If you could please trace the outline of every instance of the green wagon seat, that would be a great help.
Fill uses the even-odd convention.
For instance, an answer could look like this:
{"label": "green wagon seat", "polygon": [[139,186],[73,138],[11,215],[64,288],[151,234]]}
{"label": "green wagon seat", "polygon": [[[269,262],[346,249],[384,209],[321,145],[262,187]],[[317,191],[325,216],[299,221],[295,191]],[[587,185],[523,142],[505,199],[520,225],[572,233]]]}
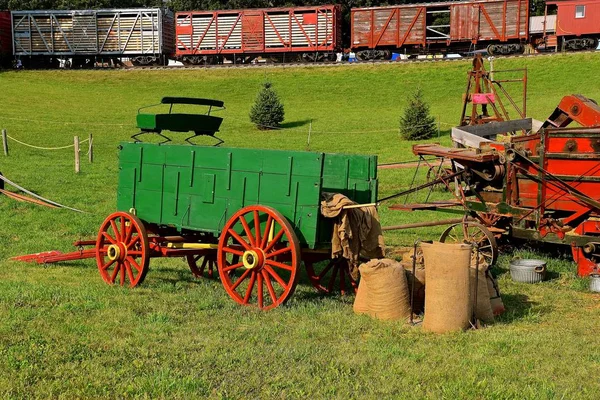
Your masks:
{"label": "green wagon seat", "polygon": [[[188,143],[194,144],[189,140],[199,135],[205,135],[213,137],[220,141],[216,145],[223,143],[223,141],[215,136],[215,133],[219,131],[223,118],[210,115],[213,107],[224,108],[224,102],[217,100],[198,98],[174,97],[163,97],[160,104],[170,104],[169,113],[150,113],[141,111],[153,107],[160,105],[158,104],[144,107],[139,109],[136,119],[137,125],[141,132],[131,137],[138,141],[137,136],[147,133],[155,133],[166,139],[164,143],[171,139],[161,133],[164,131],[179,132],[192,132],[193,135],[185,139]],[[204,106],[208,107],[208,111],[204,114],[178,113],[173,113],[173,105],[180,104]]]}

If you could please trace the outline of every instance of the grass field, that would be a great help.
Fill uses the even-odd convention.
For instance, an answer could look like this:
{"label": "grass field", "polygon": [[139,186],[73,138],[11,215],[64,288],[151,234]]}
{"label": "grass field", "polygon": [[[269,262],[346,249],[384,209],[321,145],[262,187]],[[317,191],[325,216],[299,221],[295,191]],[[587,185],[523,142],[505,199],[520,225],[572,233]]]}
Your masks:
{"label": "grass field", "polygon": [[[0,156],[0,171],[10,179],[50,199],[90,212],[82,214],[17,203],[0,195],[0,398],[62,397],[195,398],[596,398],[600,387],[600,339],[596,332],[600,310],[600,296],[586,292],[586,281],[575,277],[575,266],[569,258],[534,252],[528,248],[508,249],[501,255],[497,269],[507,311],[490,328],[435,337],[407,324],[375,321],[352,313],[352,298],[319,296],[303,275],[290,303],[268,313],[241,307],[231,301],[218,281],[194,279],[181,259],[153,260],[145,284],[133,290],[104,285],[92,260],[45,266],[8,261],[11,256],[51,249],[68,250],[72,240],[94,237],[102,220],[116,208],[118,143],[135,134],[134,117],[139,107],[156,102],[165,95],[217,98],[226,101],[221,136],[229,146],[305,150],[310,129],[310,150],[378,154],[380,163],[411,160],[410,143],[400,140],[396,127],[408,94],[420,86],[442,128],[438,141],[449,144],[449,128],[458,122],[469,61],[438,64],[358,65],[343,67],[168,71],[31,71],[0,73],[0,128],[16,139],[43,147],[71,145],[74,135],[94,134],[94,164],[82,163],[82,173],[74,175],[72,150],[38,150],[10,141],[10,157]],[[496,69],[529,68],[528,115],[542,120],[552,112],[564,94],[579,93],[600,100],[600,87],[593,71],[600,71],[600,54],[497,60]],[[248,121],[248,111],[263,80],[271,80],[285,105],[286,120],[282,131],[258,131]],[[513,255],[546,257],[552,279],[535,286],[512,283],[506,269]],[[396,193],[409,185],[414,169],[380,170],[380,196]],[[410,246],[416,238],[435,239],[443,228],[428,228],[385,235],[388,246]],[[446,218],[443,214],[394,212],[381,208],[383,225]]]}

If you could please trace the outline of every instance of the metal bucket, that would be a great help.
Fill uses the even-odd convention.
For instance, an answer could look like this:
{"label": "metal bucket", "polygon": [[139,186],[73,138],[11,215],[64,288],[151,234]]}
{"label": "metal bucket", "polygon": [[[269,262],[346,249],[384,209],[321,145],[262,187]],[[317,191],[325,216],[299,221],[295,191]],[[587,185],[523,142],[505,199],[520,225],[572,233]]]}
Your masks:
{"label": "metal bucket", "polygon": [[510,271],[511,277],[515,282],[532,283],[537,283],[544,280],[546,273],[546,262],[538,259],[525,259],[515,258],[510,263]]}
{"label": "metal bucket", "polygon": [[590,291],[595,292],[600,292],[600,274],[591,274],[590,277]]}

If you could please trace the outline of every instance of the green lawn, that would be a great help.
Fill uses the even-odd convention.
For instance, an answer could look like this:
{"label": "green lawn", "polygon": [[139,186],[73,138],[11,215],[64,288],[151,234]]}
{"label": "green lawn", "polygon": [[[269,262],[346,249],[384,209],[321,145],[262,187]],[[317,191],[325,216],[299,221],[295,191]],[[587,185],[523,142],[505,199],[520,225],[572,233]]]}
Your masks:
{"label": "green lawn", "polygon": [[[90,212],[81,214],[18,203],[0,195],[0,398],[56,397],[241,398],[596,398],[600,387],[600,339],[596,333],[600,296],[586,292],[586,281],[575,277],[575,266],[569,258],[531,252],[528,248],[504,251],[497,267],[507,312],[490,328],[458,334],[435,336],[404,324],[377,321],[351,313],[352,298],[319,296],[303,274],[291,302],[269,313],[239,306],[228,297],[218,281],[194,279],[182,259],[154,260],[143,286],[132,290],[104,285],[92,260],[48,266],[7,261],[10,256],[52,249],[67,250],[74,239],[94,237],[102,220],[116,208],[118,143],[136,133],[134,120],[137,109],[168,95],[216,98],[226,101],[221,136],[229,146],[304,150],[310,129],[310,150],[378,154],[380,163],[412,160],[411,144],[398,138],[398,120],[410,92],[420,86],[442,128],[439,141],[449,145],[449,129],[458,122],[469,61],[430,64],[356,65],[341,67],[142,71],[29,71],[0,73],[0,128],[16,139],[43,147],[71,145],[74,135],[94,135],[94,164],[83,158],[81,174],[74,174],[72,150],[43,151],[10,141],[10,157],[0,156],[0,171],[10,179],[50,199]],[[600,70],[600,53],[565,56],[496,60],[496,69],[529,68],[528,114],[541,120],[548,116],[565,94],[578,93],[600,100],[600,88],[595,71]],[[270,79],[286,107],[286,120],[282,131],[258,131],[247,121],[250,107],[263,80]],[[552,279],[539,285],[514,284],[506,272],[514,254],[547,258]],[[380,197],[408,188],[414,169],[380,170]],[[389,246],[410,246],[415,239],[435,239],[444,227],[407,230],[385,235]],[[395,212],[380,208],[383,225],[447,218],[444,214]]]}

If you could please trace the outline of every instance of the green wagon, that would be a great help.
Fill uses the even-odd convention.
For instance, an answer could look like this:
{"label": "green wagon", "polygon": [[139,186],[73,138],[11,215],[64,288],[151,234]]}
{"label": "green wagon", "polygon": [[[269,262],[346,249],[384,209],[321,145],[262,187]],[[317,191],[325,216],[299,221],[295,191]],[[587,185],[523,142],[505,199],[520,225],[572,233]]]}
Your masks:
{"label": "green wagon", "polygon": [[[216,275],[217,271],[228,294],[239,304],[255,304],[266,310],[284,303],[293,295],[302,261],[306,267],[311,283],[321,291],[352,290],[355,285],[343,260],[331,260],[332,221],[320,215],[320,202],[325,193],[343,193],[358,203],[374,203],[377,196],[377,156],[331,154],[327,153],[181,145],[163,145],[137,142],[120,144],[117,211],[107,217],[101,226],[96,243],[96,260],[102,278],[108,283],[135,286],[143,281],[147,273],[150,259],[154,257],[185,257],[195,276]],[[324,267],[317,273],[314,264]]]}

